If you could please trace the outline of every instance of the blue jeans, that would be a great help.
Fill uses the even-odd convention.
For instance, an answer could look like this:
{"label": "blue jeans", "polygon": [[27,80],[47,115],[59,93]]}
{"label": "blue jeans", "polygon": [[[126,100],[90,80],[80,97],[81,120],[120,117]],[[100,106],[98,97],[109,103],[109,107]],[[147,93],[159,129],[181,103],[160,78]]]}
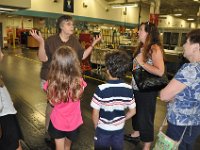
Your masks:
{"label": "blue jeans", "polygon": [[95,143],[94,141],[95,149],[96,150],[110,150],[110,147],[113,150],[123,150],[124,138],[124,134],[123,130],[117,131],[104,131],[101,129],[97,128],[95,132],[95,138],[94,136]]}
{"label": "blue jeans", "polygon": [[[192,150],[193,148],[193,146],[197,138],[200,134],[200,126],[187,126],[187,128],[182,141],[179,146],[179,150]],[[180,126],[174,125],[169,122],[168,123],[168,128],[166,134],[168,136],[174,140],[179,141],[184,130],[186,126]]]}

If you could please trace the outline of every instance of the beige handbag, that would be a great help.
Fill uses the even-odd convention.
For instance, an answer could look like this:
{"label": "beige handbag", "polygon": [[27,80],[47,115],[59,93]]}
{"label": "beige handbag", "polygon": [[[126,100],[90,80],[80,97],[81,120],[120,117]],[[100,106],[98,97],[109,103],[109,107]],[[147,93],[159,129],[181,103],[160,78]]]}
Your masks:
{"label": "beige handbag", "polygon": [[185,128],[183,132],[179,141],[176,141],[167,136],[166,134],[162,132],[162,130],[167,120],[166,116],[162,124],[162,125],[159,130],[159,132],[157,136],[157,141],[156,139],[155,145],[153,149],[154,150],[178,150],[179,144],[180,144],[182,140],[184,135],[187,128],[187,125]]}

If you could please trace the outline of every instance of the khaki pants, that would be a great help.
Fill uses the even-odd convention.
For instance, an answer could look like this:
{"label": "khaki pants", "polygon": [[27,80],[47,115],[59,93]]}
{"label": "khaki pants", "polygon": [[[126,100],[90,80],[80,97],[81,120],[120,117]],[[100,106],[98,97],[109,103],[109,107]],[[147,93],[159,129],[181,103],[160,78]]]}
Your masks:
{"label": "khaki pants", "polygon": [[51,106],[49,102],[48,102],[46,107],[45,116],[46,117],[45,120],[45,131],[48,132],[48,130],[50,119],[50,115],[52,111],[53,107]]}
{"label": "khaki pants", "polygon": [[[47,103],[45,113],[45,134],[48,133],[48,128],[50,120],[50,115],[52,111],[52,108],[50,104],[49,103],[48,101]],[[42,90],[43,90],[43,86],[46,81],[46,80],[41,79],[41,84],[40,85]]]}

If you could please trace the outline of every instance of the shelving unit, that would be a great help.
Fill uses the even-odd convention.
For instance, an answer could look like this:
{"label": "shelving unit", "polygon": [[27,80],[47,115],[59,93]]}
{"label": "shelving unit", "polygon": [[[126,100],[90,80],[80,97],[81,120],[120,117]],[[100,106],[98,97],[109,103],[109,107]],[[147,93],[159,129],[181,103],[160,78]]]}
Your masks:
{"label": "shelving unit", "polygon": [[118,32],[114,29],[101,29],[101,32],[103,39],[105,45],[112,45],[113,48],[116,48],[120,43],[120,37]]}
{"label": "shelving unit", "polygon": [[50,36],[55,34],[56,32],[56,28],[54,27],[49,27],[49,29],[46,27],[45,27],[41,29],[41,34],[43,35],[44,39],[46,39]]}

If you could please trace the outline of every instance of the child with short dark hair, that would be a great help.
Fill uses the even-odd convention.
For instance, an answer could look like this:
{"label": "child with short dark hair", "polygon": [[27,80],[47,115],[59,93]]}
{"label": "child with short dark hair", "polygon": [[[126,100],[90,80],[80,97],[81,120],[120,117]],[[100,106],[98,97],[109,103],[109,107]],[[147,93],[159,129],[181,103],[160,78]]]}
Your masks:
{"label": "child with short dark hair", "polygon": [[[96,132],[95,130],[94,144],[95,150],[110,150],[110,148],[113,150],[123,150],[123,146],[124,136],[123,128],[126,120],[132,117],[136,112],[136,106],[132,89],[132,86],[124,82],[122,79],[130,67],[130,59],[126,52],[118,51],[116,52],[107,54],[105,57],[105,65],[107,70],[108,78],[107,83],[98,86],[94,95],[91,102],[91,106],[93,109],[92,117],[94,125]],[[129,112],[125,113],[125,108],[129,108]]]}

